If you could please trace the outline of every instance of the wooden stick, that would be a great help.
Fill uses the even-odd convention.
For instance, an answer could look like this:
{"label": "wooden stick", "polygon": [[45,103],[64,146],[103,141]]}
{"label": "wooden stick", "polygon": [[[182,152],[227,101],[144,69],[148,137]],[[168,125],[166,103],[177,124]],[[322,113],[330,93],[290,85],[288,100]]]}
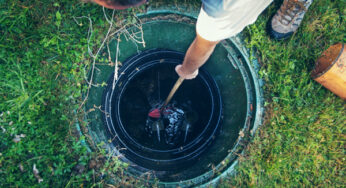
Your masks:
{"label": "wooden stick", "polygon": [[176,82],[169,94],[166,100],[165,101],[164,105],[162,106],[164,107],[168,104],[177,90],[181,84],[184,80],[184,78],[180,77],[179,78]]}

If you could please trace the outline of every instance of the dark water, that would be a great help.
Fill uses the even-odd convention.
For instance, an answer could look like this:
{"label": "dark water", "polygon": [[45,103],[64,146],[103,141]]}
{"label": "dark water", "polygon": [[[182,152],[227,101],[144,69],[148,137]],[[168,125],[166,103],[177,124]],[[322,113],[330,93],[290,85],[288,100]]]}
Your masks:
{"label": "dark water", "polygon": [[149,111],[163,103],[178,77],[174,70],[175,64],[163,64],[158,64],[136,75],[127,85],[120,103],[120,118],[124,126],[127,133],[137,142],[141,145],[152,149],[163,150],[174,149],[182,147],[191,142],[202,133],[209,120],[211,111],[211,99],[208,88],[199,77],[193,80],[185,80],[180,87],[167,107],[171,113],[158,120],[149,118],[148,115]]}

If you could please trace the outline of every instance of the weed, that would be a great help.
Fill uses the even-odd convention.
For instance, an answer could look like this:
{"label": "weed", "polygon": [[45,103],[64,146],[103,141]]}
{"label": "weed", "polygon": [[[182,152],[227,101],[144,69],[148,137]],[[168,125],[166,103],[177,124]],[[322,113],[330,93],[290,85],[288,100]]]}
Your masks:
{"label": "weed", "polygon": [[[111,178],[116,185],[131,186],[143,184],[125,175],[126,165],[100,147],[89,153],[82,143],[87,139],[78,134],[74,127],[76,118],[82,119],[83,112],[75,114],[83,100],[82,93],[88,91],[83,70],[90,68],[92,61],[88,54],[88,33],[89,23],[87,19],[76,24],[74,17],[89,16],[93,24],[90,50],[95,51],[100,46],[108,29],[102,8],[93,4],[86,4],[76,0],[46,1],[0,1],[0,183],[0,187],[82,187],[109,186]],[[344,143],[345,105],[343,101],[311,79],[309,73],[317,57],[334,42],[345,42],[345,5],[342,1],[322,0],[313,3],[307,14],[299,31],[287,41],[271,41],[265,31],[266,23],[279,6],[281,1],[275,1],[257,21],[246,30],[249,47],[256,48],[262,64],[260,74],[265,82],[266,100],[268,121],[260,130],[247,149],[245,156],[241,158],[237,175],[223,182],[220,186],[259,186],[263,187],[274,186],[344,186]],[[132,14],[143,11],[144,7],[115,12],[115,21],[126,20],[131,24],[134,18]],[[188,4],[199,7],[199,1],[174,0],[174,4],[178,7],[182,4]],[[163,0],[150,2],[155,6],[169,2]],[[121,27],[120,22],[114,22],[115,27]],[[106,10],[107,15],[111,15],[112,10]]]}
{"label": "weed", "polygon": [[339,186],[344,184],[344,168],[342,164],[344,163],[343,136],[345,120],[345,102],[311,79],[309,72],[312,70],[315,61],[323,51],[336,42],[345,42],[344,16],[345,6],[342,2],[325,0],[323,1],[314,1],[297,33],[285,41],[273,41],[266,34],[266,24],[280,5],[281,1],[275,1],[257,21],[247,29],[248,39],[248,46],[257,49],[262,63],[260,74],[266,83],[265,87],[268,121],[260,130],[248,148],[246,156],[240,163],[237,175],[226,181],[225,185],[242,186],[258,186],[262,187],[273,186],[288,186],[292,187],[309,186]]}

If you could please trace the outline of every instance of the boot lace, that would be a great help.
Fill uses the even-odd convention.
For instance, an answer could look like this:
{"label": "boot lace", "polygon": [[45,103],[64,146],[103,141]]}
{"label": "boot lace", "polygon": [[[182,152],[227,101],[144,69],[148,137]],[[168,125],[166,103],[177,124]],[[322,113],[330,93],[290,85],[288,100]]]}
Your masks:
{"label": "boot lace", "polygon": [[279,10],[278,13],[279,14],[281,19],[279,19],[280,22],[285,25],[289,25],[298,15],[298,13],[302,11],[306,11],[305,2],[307,1],[301,2],[297,0],[285,0]]}

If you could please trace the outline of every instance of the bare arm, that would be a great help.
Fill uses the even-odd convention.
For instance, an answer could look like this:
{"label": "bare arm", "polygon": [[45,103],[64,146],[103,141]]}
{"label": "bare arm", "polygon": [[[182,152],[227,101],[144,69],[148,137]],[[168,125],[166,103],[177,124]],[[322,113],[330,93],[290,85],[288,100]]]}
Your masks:
{"label": "bare arm", "polygon": [[201,37],[198,34],[190,46],[187,51],[182,65],[178,65],[176,68],[176,73],[177,71],[178,75],[186,79],[192,79],[196,77],[198,73],[198,69],[206,62],[214,50],[215,46],[220,42],[218,41],[210,41],[206,40]]}

